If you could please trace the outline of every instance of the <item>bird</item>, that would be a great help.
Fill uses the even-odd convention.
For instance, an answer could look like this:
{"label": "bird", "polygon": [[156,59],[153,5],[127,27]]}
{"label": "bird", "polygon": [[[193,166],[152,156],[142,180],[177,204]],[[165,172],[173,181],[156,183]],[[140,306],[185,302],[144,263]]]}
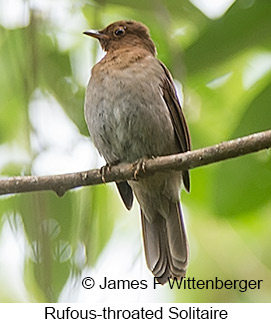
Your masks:
{"label": "bird", "polygon": [[[83,34],[96,38],[105,53],[104,57],[91,69],[91,76],[86,89],[84,108],[85,118],[91,138],[98,151],[104,158],[108,166],[116,165],[122,163],[134,163],[141,160],[185,152],[191,150],[191,141],[188,126],[186,122],[172,77],[166,66],[156,57],[157,53],[155,45],[151,38],[149,29],[143,23],[131,20],[123,20],[112,23],[102,30],[87,30]],[[189,248],[185,225],[180,203],[180,191],[182,183],[189,193],[190,187],[189,171],[166,170],[157,172],[150,176],[116,183],[120,196],[128,210],[132,208],[134,194],[140,206],[143,242],[147,266],[161,285],[165,284],[171,279],[181,280],[186,275],[189,259]]]}

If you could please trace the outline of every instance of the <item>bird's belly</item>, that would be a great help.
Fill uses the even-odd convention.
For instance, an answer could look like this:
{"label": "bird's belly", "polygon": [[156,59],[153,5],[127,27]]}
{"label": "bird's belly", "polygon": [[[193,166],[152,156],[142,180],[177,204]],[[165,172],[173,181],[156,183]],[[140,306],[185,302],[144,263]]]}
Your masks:
{"label": "bird's belly", "polygon": [[132,77],[127,78],[129,79],[115,78],[113,82],[114,86],[107,86],[107,84],[103,84],[105,90],[91,91],[85,111],[90,133],[96,146],[99,151],[109,163],[124,162],[132,162],[141,158],[161,155],[165,155],[177,152],[178,150],[173,127],[168,109],[163,99],[158,86],[145,82],[138,82],[135,84]]}

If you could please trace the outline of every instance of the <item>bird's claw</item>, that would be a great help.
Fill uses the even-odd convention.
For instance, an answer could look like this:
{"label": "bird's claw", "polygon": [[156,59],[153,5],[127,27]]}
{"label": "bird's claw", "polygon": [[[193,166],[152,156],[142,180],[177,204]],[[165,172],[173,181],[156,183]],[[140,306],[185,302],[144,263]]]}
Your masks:
{"label": "bird's claw", "polygon": [[111,170],[111,166],[107,163],[106,165],[101,167],[100,170],[100,172],[101,178],[104,184],[106,184],[106,182],[105,178],[106,172],[110,171]]}
{"label": "bird's claw", "polygon": [[144,173],[146,170],[146,163],[145,159],[141,159],[134,164],[136,167],[133,177],[134,177],[134,180],[138,180],[138,176],[142,170]]}

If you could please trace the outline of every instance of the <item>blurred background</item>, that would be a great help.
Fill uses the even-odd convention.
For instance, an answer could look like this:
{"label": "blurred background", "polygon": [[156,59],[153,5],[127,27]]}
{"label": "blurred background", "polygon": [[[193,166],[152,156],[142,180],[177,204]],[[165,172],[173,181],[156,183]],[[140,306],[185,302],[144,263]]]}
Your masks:
{"label": "blurred background", "polygon": [[[191,132],[193,148],[199,148],[271,128],[271,5],[269,0],[170,0],[139,0],[135,1],[115,0],[8,0],[0,0],[0,177],[19,175],[41,175],[80,171],[102,166],[104,162],[98,155],[89,138],[83,115],[84,93],[92,67],[102,56],[98,42],[83,35],[83,31],[90,28],[102,28],[114,21],[122,19],[139,20],[148,26],[158,51],[158,56],[172,72]],[[113,184],[82,188],[70,191],[61,198],[50,192],[0,196],[0,302],[100,302],[104,301],[185,302],[271,302],[271,155],[269,150],[237,159],[191,170],[192,193],[182,192],[182,203],[188,230],[192,259],[186,276],[198,279],[263,279],[262,289],[243,292],[236,290],[172,290],[167,286],[156,289],[121,291],[83,290],[80,279],[90,275],[100,284],[105,276],[114,279],[146,279],[151,287],[153,279],[145,264],[142,246],[138,205],[134,206],[131,212],[126,211]]]}

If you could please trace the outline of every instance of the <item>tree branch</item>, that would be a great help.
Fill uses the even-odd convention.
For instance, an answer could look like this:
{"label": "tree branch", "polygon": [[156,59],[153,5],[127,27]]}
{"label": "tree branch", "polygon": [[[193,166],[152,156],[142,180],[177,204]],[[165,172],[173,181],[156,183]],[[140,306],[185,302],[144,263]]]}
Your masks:
{"label": "tree branch", "polygon": [[[233,158],[255,152],[271,147],[271,130],[266,131],[229,141],[205,148],[174,155],[159,157],[152,159],[144,160],[144,170],[140,171],[137,177],[141,177],[148,176],[158,171],[163,171],[171,169],[178,170],[186,170]],[[87,171],[60,175],[40,176],[20,176],[4,179],[0,179],[0,195],[15,193],[30,192],[48,190],[53,190],[60,196],[70,189],[82,186],[94,185],[103,183],[100,169],[95,169]],[[105,172],[104,177],[105,182],[133,180],[138,167],[138,163],[133,164],[120,164],[112,167]]]}

